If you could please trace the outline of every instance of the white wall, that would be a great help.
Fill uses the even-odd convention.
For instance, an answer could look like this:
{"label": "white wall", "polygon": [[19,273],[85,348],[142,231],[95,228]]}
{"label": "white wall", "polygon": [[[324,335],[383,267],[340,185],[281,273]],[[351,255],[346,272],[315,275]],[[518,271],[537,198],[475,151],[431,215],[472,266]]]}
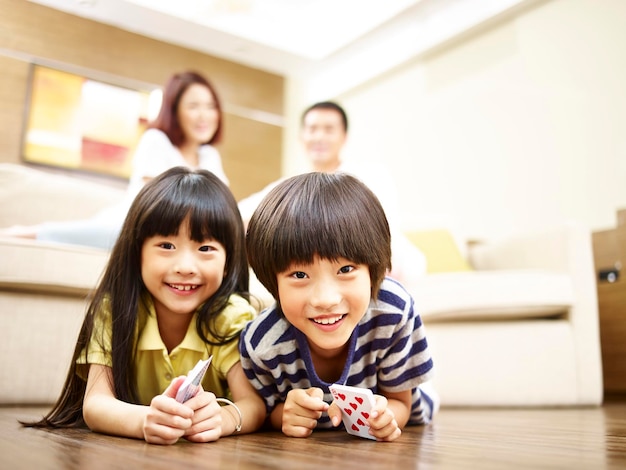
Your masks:
{"label": "white wall", "polygon": [[[515,232],[538,229],[569,219],[579,220],[593,230],[613,227],[617,209],[626,207],[626,0],[552,0],[538,3],[410,63],[401,68],[336,98],[348,110],[351,128],[345,158],[387,162],[399,186],[401,210],[406,228],[425,226],[435,219],[450,221],[462,234],[475,238],[494,238]],[[285,174],[302,169],[302,158],[296,141],[299,115],[305,105],[306,84],[291,81],[287,87],[288,124],[285,131]]]}

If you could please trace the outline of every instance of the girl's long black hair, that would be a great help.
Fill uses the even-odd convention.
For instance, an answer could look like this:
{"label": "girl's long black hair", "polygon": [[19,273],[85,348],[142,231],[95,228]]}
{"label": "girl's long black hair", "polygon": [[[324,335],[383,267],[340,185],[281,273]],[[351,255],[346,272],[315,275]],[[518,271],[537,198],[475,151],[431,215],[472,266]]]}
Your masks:
{"label": "girl's long black hair", "polygon": [[78,339],[62,393],[50,412],[39,421],[21,424],[33,427],[83,427],[82,406],[87,382],[78,375],[77,358],[87,358],[87,350],[94,331],[94,319],[107,303],[110,307],[112,326],[111,342],[113,389],[117,398],[130,403],[138,403],[134,361],[136,346],[138,308],[146,291],[141,274],[141,252],[144,241],[151,236],[176,234],[183,222],[189,223],[189,232],[193,241],[202,241],[208,238],[215,239],[223,245],[227,253],[224,279],[217,292],[200,307],[197,317],[196,329],[199,335],[206,343],[219,345],[232,340],[239,336],[224,337],[216,329],[216,318],[227,305],[232,294],[238,294],[248,300],[249,274],[246,256],[244,228],[236,201],[228,187],[209,171],[176,167],[165,172],[145,185],[132,203],[101,280],[91,299]]}

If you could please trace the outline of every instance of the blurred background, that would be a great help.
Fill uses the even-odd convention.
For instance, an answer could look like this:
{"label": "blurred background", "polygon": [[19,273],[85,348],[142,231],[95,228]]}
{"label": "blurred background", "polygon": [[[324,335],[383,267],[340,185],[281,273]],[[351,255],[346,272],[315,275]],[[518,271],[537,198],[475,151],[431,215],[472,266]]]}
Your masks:
{"label": "blurred background", "polygon": [[227,135],[220,151],[236,197],[241,198],[278,177],[302,171],[307,167],[298,140],[300,115],[306,106],[317,100],[335,99],[345,107],[351,120],[345,159],[386,164],[396,181],[404,228],[447,225],[470,238],[493,238],[576,219],[595,231],[615,225],[616,211],[626,206],[626,56],[625,2],[621,0],[340,0],[180,0],[176,2],[148,0],[0,0],[0,67],[0,162],[21,162],[31,63],[39,63],[118,85],[149,90],[161,84],[172,71],[196,67],[213,81],[224,102]]}

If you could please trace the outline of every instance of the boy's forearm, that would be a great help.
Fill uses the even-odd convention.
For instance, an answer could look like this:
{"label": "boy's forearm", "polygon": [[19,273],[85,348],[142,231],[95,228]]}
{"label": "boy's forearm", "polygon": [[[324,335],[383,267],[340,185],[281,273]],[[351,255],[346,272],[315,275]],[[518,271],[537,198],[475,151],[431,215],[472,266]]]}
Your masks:
{"label": "boy's forearm", "polygon": [[272,411],[269,417],[269,421],[272,429],[278,430],[282,430],[283,413],[284,407],[284,403],[279,403]]}
{"label": "boy's forearm", "polygon": [[393,412],[394,416],[399,428],[402,429],[406,426],[410,417],[411,409],[404,401],[397,399],[388,397],[388,408]]}

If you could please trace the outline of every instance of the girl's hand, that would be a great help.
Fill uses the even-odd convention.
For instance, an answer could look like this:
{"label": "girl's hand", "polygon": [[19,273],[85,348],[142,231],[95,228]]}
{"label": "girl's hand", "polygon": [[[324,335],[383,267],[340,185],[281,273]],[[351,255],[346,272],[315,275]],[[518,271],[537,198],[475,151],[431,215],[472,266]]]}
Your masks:
{"label": "girl's hand", "polygon": [[321,416],[323,412],[328,410],[329,405],[323,401],[323,391],[318,388],[310,388],[306,390],[302,389],[294,389],[288,392],[287,398],[283,408],[282,423],[282,430],[285,435],[292,437],[308,437],[317,425],[317,421]]}
{"label": "girl's hand", "polygon": [[184,438],[193,442],[209,442],[218,440],[222,432],[222,422],[221,407],[216,400],[216,396],[210,392],[206,392],[201,389],[194,397],[188,400],[185,404],[191,408],[194,412],[191,427],[186,430]]}
{"label": "girl's hand", "polygon": [[146,442],[156,444],[163,444],[167,445],[176,443],[180,437],[184,436],[187,431],[193,424],[194,410],[185,404],[178,403],[175,399],[178,389],[184,381],[184,376],[173,380],[164,393],[153,398],[149,407],[143,423],[143,434]]}
{"label": "girl's hand", "polygon": [[388,402],[387,398],[381,395],[375,395],[376,403],[372,411],[368,420],[370,427],[370,433],[380,441],[392,441],[400,437],[402,431],[397,422],[393,410],[388,406]]}

